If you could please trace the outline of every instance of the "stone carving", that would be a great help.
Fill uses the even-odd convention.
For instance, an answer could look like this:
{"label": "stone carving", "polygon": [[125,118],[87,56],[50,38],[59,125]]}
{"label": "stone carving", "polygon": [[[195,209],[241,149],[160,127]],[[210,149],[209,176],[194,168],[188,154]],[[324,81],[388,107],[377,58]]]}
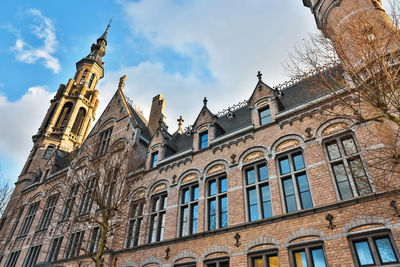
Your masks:
{"label": "stone carving", "polygon": [[153,194],[166,190],[167,190],[167,185],[165,184],[159,184],[161,185],[157,185],[152,191]]}
{"label": "stone carving", "polygon": [[258,108],[263,107],[269,104],[268,100],[264,100],[262,101],[257,104],[257,106]]}
{"label": "stone carving", "polygon": [[300,145],[300,143],[299,141],[294,139],[289,139],[291,140],[287,140],[278,145],[278,147],[276,149],[276,153],[278,153],[287,150],[291,149]]}
{"label": "stone carving", "polygon": [[337,133],[345,130],[349,129],[348,125],[342,122],[338,123],[336,123],[332,125],[329,126],[323,130],[321,136],[322,134],[322,138],[323,137]]}
{"label": "stone carving", "polygon": [[[140,199],[145,198],[145,193],[144,191],[140,191],[136,193],[135,194],[132,199],[135,200],[136,200]],[[154,193],[154,190],[153,191]]]}
{"label": "stone carving", "polygon": [[249,154],[243,159],[243,163],[247,163],[264,157],[265,156],[263,152],[259,151],[254,151],[256,152],[253,152]]}
{"label": "stone carving", "polygon": [[185,184],[193,181],[198,180],[198,175],[194,173],[192,173],[187,175],[182,179],[181,184]]}
{"label": "stone carving", "polygon": [[223,164],[218,164],[214,166],[209,169],[206,174],[208,176],[213,175],[213,174],[225,171],[226,168],[225,167]]}

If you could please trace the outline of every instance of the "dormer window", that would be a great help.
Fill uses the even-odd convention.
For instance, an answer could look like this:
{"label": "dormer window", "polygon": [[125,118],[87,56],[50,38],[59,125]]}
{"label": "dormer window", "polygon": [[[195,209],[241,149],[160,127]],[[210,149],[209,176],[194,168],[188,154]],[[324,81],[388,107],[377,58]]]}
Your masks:
{"label": "dormer window", "polygon": [[157,166],[158,160],[158,152],[154,152],[153,154],[152,152],[151,161],[151,167],[153,168]]}
{"label": "dormer window", "polygon": [[272,122],[271,116],[271,112],[269,106],[262,108],[259,111],[260,126],[264,125],[268,123]]}
{"label": "dormer window", "polygon": [[200,142],[199,145],[199,149],[202,149],[208,147],[208,131],[204,131],[206,132],[200,133],[199,138]]}

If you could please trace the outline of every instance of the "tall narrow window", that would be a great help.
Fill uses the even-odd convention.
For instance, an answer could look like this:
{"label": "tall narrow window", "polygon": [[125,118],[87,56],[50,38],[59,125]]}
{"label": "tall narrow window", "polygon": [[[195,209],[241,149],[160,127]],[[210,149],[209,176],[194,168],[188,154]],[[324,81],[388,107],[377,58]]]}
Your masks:
{"label": "tall narrow window", "polygon": [[26,257],[24,261],[23,267],[31,267],[35,266],[40,252],[41,246],[42,245],[37,245],[30,248]]}
{"label": "tall narrow window", "polygon": [[84,73],[83,73],[80,81],[79,84],[83,84],[84,80],[85,81],[88,71],[89,70],[85,70]]}
{"label": "tall narrow window", "polygon": [[298,267],[308,266],[319,267],[326,267],[327,265],[324,250],[322,244],[310,244],[312,245],[308,245],[291,249],[290,250],[291,252],[290,257],[291,265]]}
{"label": "tall narrow window", "polygon": [[19,250],[11,252],[7,259],[6,264],[5,262],[5,267],[15,267],[19,257],[21,250]]}
{"label": "tall narrow window", "polygon": [[313,204],[310,190],[303,155],[299,150],[295,152],[289,153],[278,157],[278,165],[280,177],[282,185],[285,203],[286,212],[288,213],[303,209],[312,208]]}
{"label": "tall narrow window", "polygon": [[8,236],[7,241],[10,241],[11,240],[18,225],[22,216],[25,206],[24,206],[20,208],[19,208],[16,219],[15,220],[10,232]]}
{"label": "tall narrow window", "polygon": [[75,134],[75,135],[79,135],[81,131],[84,121],[84,120],[86,116],[86,112],[85,108],[81,107],[79,110],[72,128],[71,132]]}
{"label": "tall narrow window", "polygon": [[118,177],[119,171],[119,169],[117,168],[110,171],[109,172],[107,176],[104,184],[103,193],[103,203],[106,205],[112,205],[112,201],[114,196],[114,191],[116,182]]}
{"label": "tall narrow window", "polygon": [[228,208],[227,189],[228,189],[226,176],[221,176],[216,178],[212,178],[207,181],[207,220],[208,230],[214,230],[220,228],[224,228],[228,226]]}
{"label": "tall narrow window", "polygon": [[68,102],[66,103],[65,103],[61,111],[56,123],[56,127],[62,127],[67,125],[71,112],[73,105],[73,103],[72,102]]}
{"label": "tall narrow window", "polygon": [[42,216],[39,222],[37,230],[39,231],[42,230],[47,229],[51,221],[54,211],[56,205],[58,200],[59,195],[57,194],[55,195],[53,195],[48,198],[46,205],[43,211]]}
{"label": "tall narrow window", "polygon": [[180,202],[180,236],[183,236],[197,233],[198,219],[198,207],[199,191],[199,187],[197,183],[185,186],[181,189]]}
{"label": "tall narrow window", "polygon": [[39,201],[30,205],[26,216],[21,227],[19,232],[18,237],[21,237],[27,235],[29,231],[35,216],[39,206],[40,202]]}
{"label": "tall narrow window", "polygon": [[399,259],[399,253],[396,247],[393,239],[389,232],[379,232],[377,233],[367,234],[350,238],[351,248],[354,258],[354,262],[357,267],[362,266],[383,266],[385,265],[396,266],[400,263]]}
{"label": "tall narrow window", "polygon": [[151,167],[153,168],[157,166],[158,160],[158,152],[153,152],[151,156]]}
{"label": "tall narrow window", "polygon": [[199,144],[199,149],[202,149],[208,147],[208,131],[206,131],[199,134],[200,143]]}
{"label": "tall narrow window", "polygon": [[149,243],[161,241],[163,240],[164,231],[165,223],[165,218],[167,199],[167,193],[165,192],[152,197],[151,202],[150,219],[149,242]]}
{"label": "tall narrow window", "polygon": [[53,145],[49,145],[46,150],[43,156],[45,158],[50,158],[50,157],[52,154],[55,148]]}
{"label": "tall narrow window", "polygon": [[129,216],[129,222],[127,239],[126,246],[127,248],[139,245],[140,239],[139,240],[140,235],[140,232],[143,219],[143,212],[145,201],[146,200],[141,200],[134,202],[131,206]]}
{"label": "tall narrow window", "polygon": [[269,106],[264,108],[263,108],[259,110],[259,116],[260,124],[261,126],[266,124],[272,122],[270,109]]}
{"label": "tall narrow window", "polygon": [[51,244],[49,253],[47,259],[48,262],[53,262],[57,260],[59,254],[63,239],[63,236],[59,236],[61,237],[54,238]]}
{"label": "tall narrow window", "polygon": [[44,125],[43,128],[44,126],[43,130],[47,129],[50,123],[51,119],[52,119],[58,105],[59,104],[55,104],[52,108],[50,113],[49,114],[48,118],[47,116],[46,122],[42,125]]}
{"label": "tall narrow window", "polygon": [[262,163],[251,166],[245,168],[245,176],[246,192],[248,211],[248,217],[249,221],[255,221],[255,220],[268,218],[272,216],[272,210],[270,189],[269,182],[268,171],[266,163]]}
{"label": "tall narrow window", "polygon": [[339,194],[341,200],[348,199],[356,196],[360,196],[372,193],[372,189],[361,160],[359,151],[356,145],[354,138],[350,135],[342,137],[338,137],[333,140],[326,142],[325,145],[332,172],[333,172],[336,184]]}
{"label": "tall narrow window", "polygon": [[82,196],[80,205],[79,210],[79,214],[84,214],[89,213],[93,203],[93,194],[95,189],[96,183],[96,178],[92,178],[87,181],[84,192],[82,192]]}
{"label": "tall narrow window", "polygon": [[79,189],[79,184],[75,184],[73,185],[72,185],[67,199],[66,199],[64,207],[62,213],[61,217],[61,221],[65,221],[68,220],[71,215],[72,209],[74,208],[76,197],[78,193]]}
{"label": "tall narrow window", "polygon": [[84,231],[78,231],[80,232],[76,232],[72,233],[68,243],[65,249],[65,253],[64,258],[69,258],[77,256],[79,256],[82,245],[84,235]]}
{"label": "tall narrow window", "polygon": [[90,78],[88,85],[88,88],[92,88],[91,87],[95,78],[95,74],[93,73]]}
{"label": "tall narrow window", "polygon": [[111,136],[112,130],[113,128],[111,127],[100,133],[100,143],[98,153],[98,155],[102,155],[107,151],[109,143]]}
{"label": "tall narrow window", "polygon": [[33,148],[28,160],[24,167],[24,168],[21,174],[23,174],[27,173],[29,169],[33,159],[36,154],[38,148],[37,146]]}
{"label": "tall narrow window", "polygon": [[95,253],[95,255],[98,247],[98,243],[100,238],[101,231],[100,233],[100,226],[99,228],[98,226],[93,228],[90,240],[89,248],[89,252],[91,253]]}

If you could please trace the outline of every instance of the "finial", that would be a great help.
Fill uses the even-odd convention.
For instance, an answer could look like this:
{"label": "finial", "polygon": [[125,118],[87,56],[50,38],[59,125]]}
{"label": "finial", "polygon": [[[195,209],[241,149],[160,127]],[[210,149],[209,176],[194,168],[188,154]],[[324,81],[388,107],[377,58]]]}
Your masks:
{"label": "finial", "polygon": [[206,97],[204,97],[203,102],[204,106],[207,106],[207,103],[208,101]]}
{"label": "finial", "polygon": [[178,121],[178,131],[177,129],[178,133],[183,134],[183,130],[182,127],[184,121],[182,117],[181,115],[177,121]]}
{"label": "finial", "polygon": [[126,75],[125,75],[121,77],[120,80],[118,88],[119,90],[123,90],[123,89],[125,85],[125,83]]}
{"label": "finial", "polygon": [[257,76],[259,81],[263,80],[262,79],[262,74],[259,70]]}

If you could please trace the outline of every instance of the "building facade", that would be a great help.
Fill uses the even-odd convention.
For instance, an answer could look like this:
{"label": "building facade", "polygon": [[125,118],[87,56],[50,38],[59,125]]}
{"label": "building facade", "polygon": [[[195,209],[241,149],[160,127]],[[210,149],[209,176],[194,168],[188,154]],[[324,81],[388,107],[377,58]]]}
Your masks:
{"label": "building facade", "polygon": [[[104,66],[102,61],[107,43],[107,29],[92,47],[89,55],[78,62],[75,77],[59,88],[38,132],[33,138],[34,146],[16,184],[15,190],[0,225],[0,266],[94,266],[89,253],[95,251],[101,226],[84,224],[72,219],[73,207],[92,215],[99,211],[90,199],[90,190],[97,185],[88,172],[85,188],[70,182],[78,178],[75,171],[91,161],[86,152],[94,145],[96,155],[123,155],[117,158],[125,167],[114,178],[122,181],[129,198],[124,203],[125,214],[112,219],[121,222],[110,236],[103,258],[102,266],[145,267],[155,266],[206,267],[246,266],[259,267],[296,266],[400,266],[400,218],[394,193],[379,184],[376,170],[367,166],[369,152],[384,145],[391,128],[387,123],[358,123],[349,116],[327,116],[325,111],[339,109],[340,103],[335,97],[323,90],[311,90],[307,79],[276,88],[267,85],[259,72],[254,88],[249,89],[249,99],[217,113],[208,109],[206,97],[196,120],[190,127],[182,128],[183,118],[179,118],[177,132],[169,133],[164,114],[165,99],[160,95],[153,97],[149,120],[145,119],[124,94],[125,76],[121,79],[115,94],[94,126],[90,128],[98,105],[96,83],[103,76]],[[302,0],[316,17],[317,24],[332,41],[341,33],[336,26],[360,10],[380,13],[386,21],[386,14],[380,9],[379,1],[361,0]]]}

